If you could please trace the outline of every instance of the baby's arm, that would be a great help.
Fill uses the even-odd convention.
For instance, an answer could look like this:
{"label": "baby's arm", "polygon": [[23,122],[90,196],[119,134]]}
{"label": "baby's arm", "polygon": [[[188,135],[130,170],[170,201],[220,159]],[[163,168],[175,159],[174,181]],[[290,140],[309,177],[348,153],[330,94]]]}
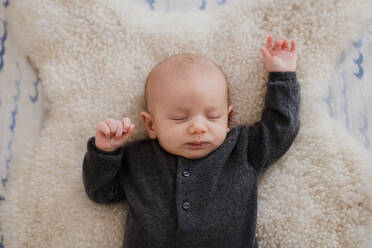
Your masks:
{"label": "baby's arm", "polygon": [[120,185],[118,173],[122,165],[123,158],[122,145],[126,142],[133,132],[134,124],[130,125],[130,120],[125,123],[124,119],[122,122],[110,119],[99,123],[96,128],[96,136],[89,139],[87,145],[87,151],[84,157],[82,172],[84,187],[89,199],[97,203],[109,203],[121,200],[125,200],[125,195],[121,185]]}
{"label": "baby's arm", "polygon": [[[261,171],[284,155],[292,144],[298,133],[300,126],[299,109],[300,111],[300,87],[296,75],[296,56],[294,46],[292,41],[292,49],[288,52],[288,47],[283,43],[274,43],[280,45],[274,52],[271,46],[271,36],[269,36],[265,51],[269,53],[271,57],[266,57],[266,66],[269,71],[269,79],[267,85],[267,90],[264,110],[263,111],[261,121],[255,124],[249,128],[248,161],[255,167],[257,171]],[[278,63],[272,61],[278,54],[280,58],[277,58]]]}

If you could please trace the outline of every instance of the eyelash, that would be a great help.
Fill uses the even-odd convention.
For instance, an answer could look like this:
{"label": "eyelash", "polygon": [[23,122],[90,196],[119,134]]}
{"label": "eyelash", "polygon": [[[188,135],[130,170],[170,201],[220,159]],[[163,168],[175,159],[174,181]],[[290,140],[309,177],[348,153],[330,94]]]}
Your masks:
{"label": "eyelash", "polygon": [[[215,116],[217,117],[207,117],[211,119],[217,119],[221,117],[219,116]],[[186,118],[179,119],[171,118],[171,120],[186,120]]]}

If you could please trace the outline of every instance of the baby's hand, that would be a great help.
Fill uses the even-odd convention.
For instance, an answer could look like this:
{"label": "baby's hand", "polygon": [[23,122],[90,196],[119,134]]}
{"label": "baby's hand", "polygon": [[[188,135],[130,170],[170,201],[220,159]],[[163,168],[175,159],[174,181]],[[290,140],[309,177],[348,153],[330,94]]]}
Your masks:
{"label": "baby's hand", "polygon": [[272,36],[268,35],[266,46],[266,48],[261,46],[260,50],[264,58],[267,71],[270,72],[279,71],[283,72],[288,71],[296,71],[296,62],[297,58],[296,51],[296,44],[294,40],[291,41],[291,50],[288,49],[288,44],[287,40],[282,41],[278,40],[274,43],[274,48],[272,45]]}
{"label": "baby's hand", "polygon": [[109,152],[114,151],[125,143],[133,133],[134,127],[135,125],[131,123],[130,119],[126,116],[122,121],[110,119],[97,123],[96,130],[95,143],[96,147],[104,151],[108,151]]}

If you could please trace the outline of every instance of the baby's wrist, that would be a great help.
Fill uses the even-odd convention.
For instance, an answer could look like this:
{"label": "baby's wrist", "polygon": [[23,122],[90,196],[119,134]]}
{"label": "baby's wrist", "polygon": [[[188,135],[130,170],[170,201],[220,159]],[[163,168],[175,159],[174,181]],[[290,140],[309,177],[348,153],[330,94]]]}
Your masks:
{"label": "baby's wrist", "polygon": [[295,79],[296,77],[296,71],[284,71],[286,72],[278,71],[271,71],[273,72],[269,72],[269,81],[273,81],[285,79]]}
{"label": "baby's wrist", "polygon": [[100,147],[96,145],[95,140],[95,138],[93,138],[92,141],[92,145],[94,150],[97,152],[105,154],[115,154],[119,152],[121,147],[114,148],[110,149],[100,148]]}

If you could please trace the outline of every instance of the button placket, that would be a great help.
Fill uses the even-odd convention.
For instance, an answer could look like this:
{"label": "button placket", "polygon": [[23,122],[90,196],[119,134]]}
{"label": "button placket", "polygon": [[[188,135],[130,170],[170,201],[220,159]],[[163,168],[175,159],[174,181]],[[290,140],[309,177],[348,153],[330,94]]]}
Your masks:
{"label": "button placket", "polygon": [[[184,179],[179,182],[182,184],[184,184],[184,186],[180,188],[187,189],[192,186],[189,184],[191,183],[189,178],[191,174],[189,169],[187,165],[188,165],[187,161],[186,161],[180,157],[179,157],[177,161],[177,165],[181,167],[179,176],[183,178]],[[182,194],[181,199],[181,211],[186,211],[190,209],[191,207],[191,202],[186,199],[188,199],[188,195],[186,194]],[[181,189],[181,191],[180,194],[182,191]]]}
{"label": "button placket", "polygon": [[[190,207],[190,202],[188,201],[184,201],[182,206],[184,210],[188,210]],[[183,176],[185,177],[189,177],[190,176],[190,172],[189,171],[185,169],[183,172]]]}

